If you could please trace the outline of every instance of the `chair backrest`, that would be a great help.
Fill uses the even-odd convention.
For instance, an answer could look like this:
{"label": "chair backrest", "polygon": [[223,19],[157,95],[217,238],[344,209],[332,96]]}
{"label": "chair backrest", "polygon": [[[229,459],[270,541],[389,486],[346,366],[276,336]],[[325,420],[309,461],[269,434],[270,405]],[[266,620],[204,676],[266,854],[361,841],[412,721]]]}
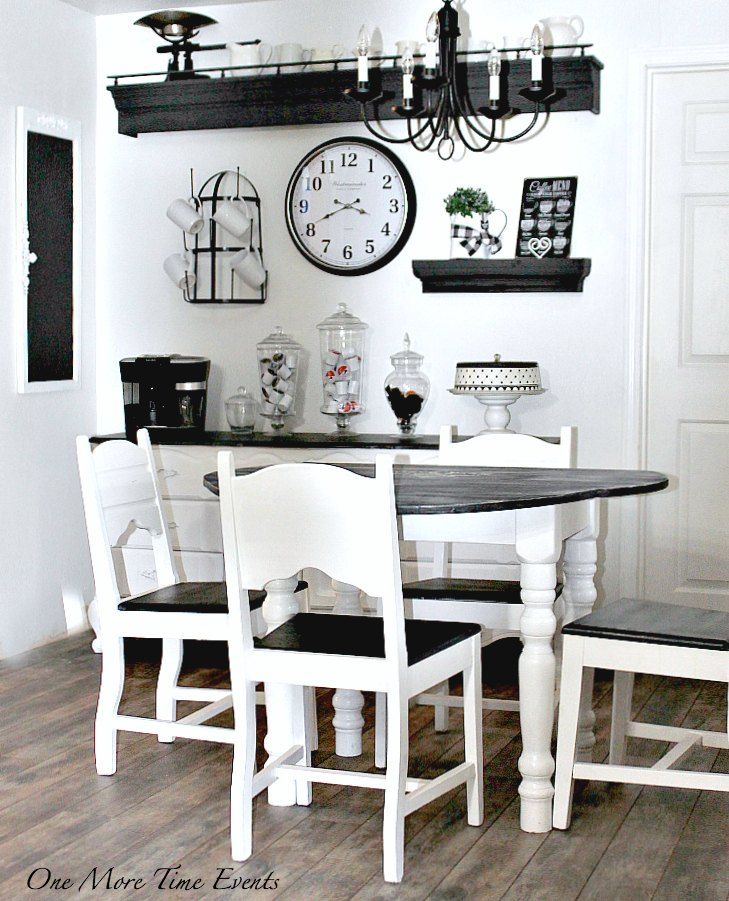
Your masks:
{"label": "chair backrest", "polygon": [[93,449],[87,436],[77,437],[77,453],[86,524],[101,621],[106,611],[114,609],[121,598],[112,548],[125,545],[136,529],[150,533],[159,587],[175,584],[178,579],[167,523],[162,508],[151,444],[146,430],[139,430],[137,445],[125,440],[104,441]]}
{"label": "chair backrest", "polygon": [[[555,468],[568,468],[575,465],[575,428],[563,427],[560,431],[560,441],[557,445],[532,436],[505,432],[483,433],[461,442],[452,442],[452,426],[443,426],[440,431],[439,455],[427,461],[431,465]],[[469,514],[403,517],[402,526],[403,538],[407,540],[510,545],[513,528],[513,513],[502,514],[497,512]],[[445,575],[445,552],[442,545],[435,548],[433,576]]]}
{"label": "chair backrest", "polygon": [[382,598],[386,658],[397,665],[405,665],[404,618],[394,491],[392,459],[380,455],[376,458],[374,479],[354,474],[338,466],[315,463],[279,464],[237,477],[231,452],[220,452],[218,458],[223,543],[231,622],[240,626],[246,647],[252,643],[246,593],[250,589],[261,589],[270,581],[290,578],[305,568],[314,568],[339,581],[357,586],[369,595]]}
{"label": "chair backrest", "polygon": [[503,466],[529,468],[569,468],[575,466],[575,427],[562,427],[560,431],[560,440],[557,445],[529,435],[504,432],[483,433],[461,442],[453,442],[451,426],[443,426],[440,431],[439,453],[435,462],[442,465],[460,465]]}

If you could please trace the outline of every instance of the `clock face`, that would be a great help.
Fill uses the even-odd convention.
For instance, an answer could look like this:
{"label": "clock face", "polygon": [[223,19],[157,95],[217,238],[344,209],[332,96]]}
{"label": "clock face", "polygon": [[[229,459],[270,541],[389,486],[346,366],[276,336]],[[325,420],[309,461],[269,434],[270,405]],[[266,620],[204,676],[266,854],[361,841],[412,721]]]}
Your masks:
{"label": "clock face", "polygon": [[389,149],[376,142],[361,138],[344,138],[327,142],[314,149],[300,162],[289,183],[286,199],[287,225],[296,246],[309,261],[320,268],[338,275],[359,275],[374,271],[390,262],[406,244],[414,224],[416,205],[413,183],[403,164]]}

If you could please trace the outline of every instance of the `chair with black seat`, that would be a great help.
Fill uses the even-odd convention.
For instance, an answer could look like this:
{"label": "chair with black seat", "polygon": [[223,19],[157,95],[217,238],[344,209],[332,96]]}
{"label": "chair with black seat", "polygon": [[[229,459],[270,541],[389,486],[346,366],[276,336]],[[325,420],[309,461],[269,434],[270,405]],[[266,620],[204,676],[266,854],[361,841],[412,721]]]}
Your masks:
{"label": "chair with black seat", "polygon": [[[555,828],[566,829],[570,823],[574,779],[581,779],[678,788],[729,791],[729,774],[673,769],[696,746],[729,749],[729,733],[633,722],[630,717],[633,674],[638,673],[729,683],[729,613],[677,606],[662,603],[621,600],[564,626],[562,674],[559,712],[553,821]],[[615,671],[610,757],[607,764],[580,762],[576,760],[577,725],[583,680],[583,669],[599,668]],[[668,742],[673,745],[652,767],[627,765],[625,761],[626,740],[629,736]]]}
{"label": "chair with black seat", "polygon": [[[116,741],[118,729],[157,734],[160,741],[170,742],[177,736],[233,743],[233,730],[201,725],[232,705],[231,690],[178,685],[184,639],[227,641],[229,625],[226,582],[180,582],[161,499],[150,439],[146,430],[138,431],[138,444],[121,440],[105,442],[93,449],[87,436],[77,437],[77,453],[88,538],[99,610],[102,651],[102,675],[95,730],[97,771],[104,776],[116,772]],[[157,685],[155,719],[117,715],[124,682],[124,637],[158,638],[162,640],[162,658]],[[137,529],[150,535],[158,586],[156,590],[122,599],[116,569],[124,563],[114,559],[113,548],[125,545]],[[260,611],[266,596],[265,592],[252,592],[251,602],[254,631],[266,632]],[[206,706],[177,721],[177,701],[206,702]]]}
{"label": "chair with black seat", "polygon": [[[243,860],[251,855],[253,798],[280,777],[296,780],[298,803],[310,803],[313,781],[384,789],[383,867],[385,880],[399,883],[403,874],[405,816],[465,782],[469,825],[480,825],[483,820],[482,714],[480,700],[480,629],[472,624],[405,621],[391,458],[377,457],[374,480],[327,464],[279,464],[237,477],[231,452],[221,452],[218,457],[223,542],[231,623],[229,651],[236,723],[241,722],[240,741],[235,744],[231,796],[240,813],[233,823],[232,844],[234,859]],[[309,742],[302,725],[303,685],[382,692],[388,703],[388,749],[385,774],[309,766]],[[381,599],[381,617],[299,613],[258,641],[253,640],[245,588],[263,589],[272,580],[285,579],[305,568],[313,568]],[[463,672],[464,691],[465,761],[432,780],[408,778],[408,700],[430,685]],[[279,733],[282,723],[290,734],[283,737],[281,750],[268,748],[273,758],[254,776],[255,748],[254,685],[260,681],[289,686],[290,708],[273,713]],[[331,527],[341,519],[342,503],[349,510],[345,529]]]}
{"label": "chair with black seat", "polygon": [[[402,532],[405,540],[432,542],[433,562],[430,578],[403,584],[403,594],[412,604],[412,615],[421,619],[452,620],[477,623],[484,629],[483,644],[487,645],[507,636],[518,636],[522,610],[519,578],[503,579],[460,578],[451,576],[451,544],[478,545],[479,564],[491,562],[484,549],[490,547],[502,560],[500,568],[507,571],[516,567],[513,511],[464,514],[403,517]],[[546,468],[567,468],[575,465],[574,427],[562,427],[558,445],[527,435],[504,432],[486,432],[464,441],[454,442],[450,425],[441,429],[438,455],[430,463],[447,466],[500,466]],[[435,706],[435,726],[437,731],[447,731],[449,706],[460,706],[460,698],[449,696],[446,684],[418,698],[419,702]],[[518,701],[483,698],[483,708],[519,711]]]}

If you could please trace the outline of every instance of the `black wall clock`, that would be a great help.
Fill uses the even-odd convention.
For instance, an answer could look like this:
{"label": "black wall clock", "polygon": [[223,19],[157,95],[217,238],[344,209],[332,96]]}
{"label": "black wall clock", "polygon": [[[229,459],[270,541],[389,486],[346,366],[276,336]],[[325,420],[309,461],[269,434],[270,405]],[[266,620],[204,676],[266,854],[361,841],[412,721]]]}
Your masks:
{"label": "black wall clock", "polygon": [[367,138],[347,137],[328,141],[315,148],[303,158],[292,175],[286,193],[286,218],[289,231],[297,248],[315,266],[330,273],[347,276],[361,275],[375,271],[390,262],[403,248],[411,235],[416,213],[416,198],[413,182],[405,166],[389,148]]}

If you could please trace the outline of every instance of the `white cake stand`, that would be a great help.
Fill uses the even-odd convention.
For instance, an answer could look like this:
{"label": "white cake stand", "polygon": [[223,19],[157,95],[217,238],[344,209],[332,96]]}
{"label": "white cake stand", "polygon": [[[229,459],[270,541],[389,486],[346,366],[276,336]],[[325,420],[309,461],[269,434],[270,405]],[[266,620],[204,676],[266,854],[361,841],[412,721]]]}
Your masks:
{"label": "white cake stand", "polygon": [[471,396],[476,398],[480,403],[486,407],[485,414],[486,428],[480,433],[489,432],[514,432],[508,428],[511,417],[508,407],[517,401],[520,397],[545,394],[546,389],[542,388],[537,390],[523,391],[518,389],[497,391],[485,389],[465,391],[453,388],[449,392],[458,396]]}

